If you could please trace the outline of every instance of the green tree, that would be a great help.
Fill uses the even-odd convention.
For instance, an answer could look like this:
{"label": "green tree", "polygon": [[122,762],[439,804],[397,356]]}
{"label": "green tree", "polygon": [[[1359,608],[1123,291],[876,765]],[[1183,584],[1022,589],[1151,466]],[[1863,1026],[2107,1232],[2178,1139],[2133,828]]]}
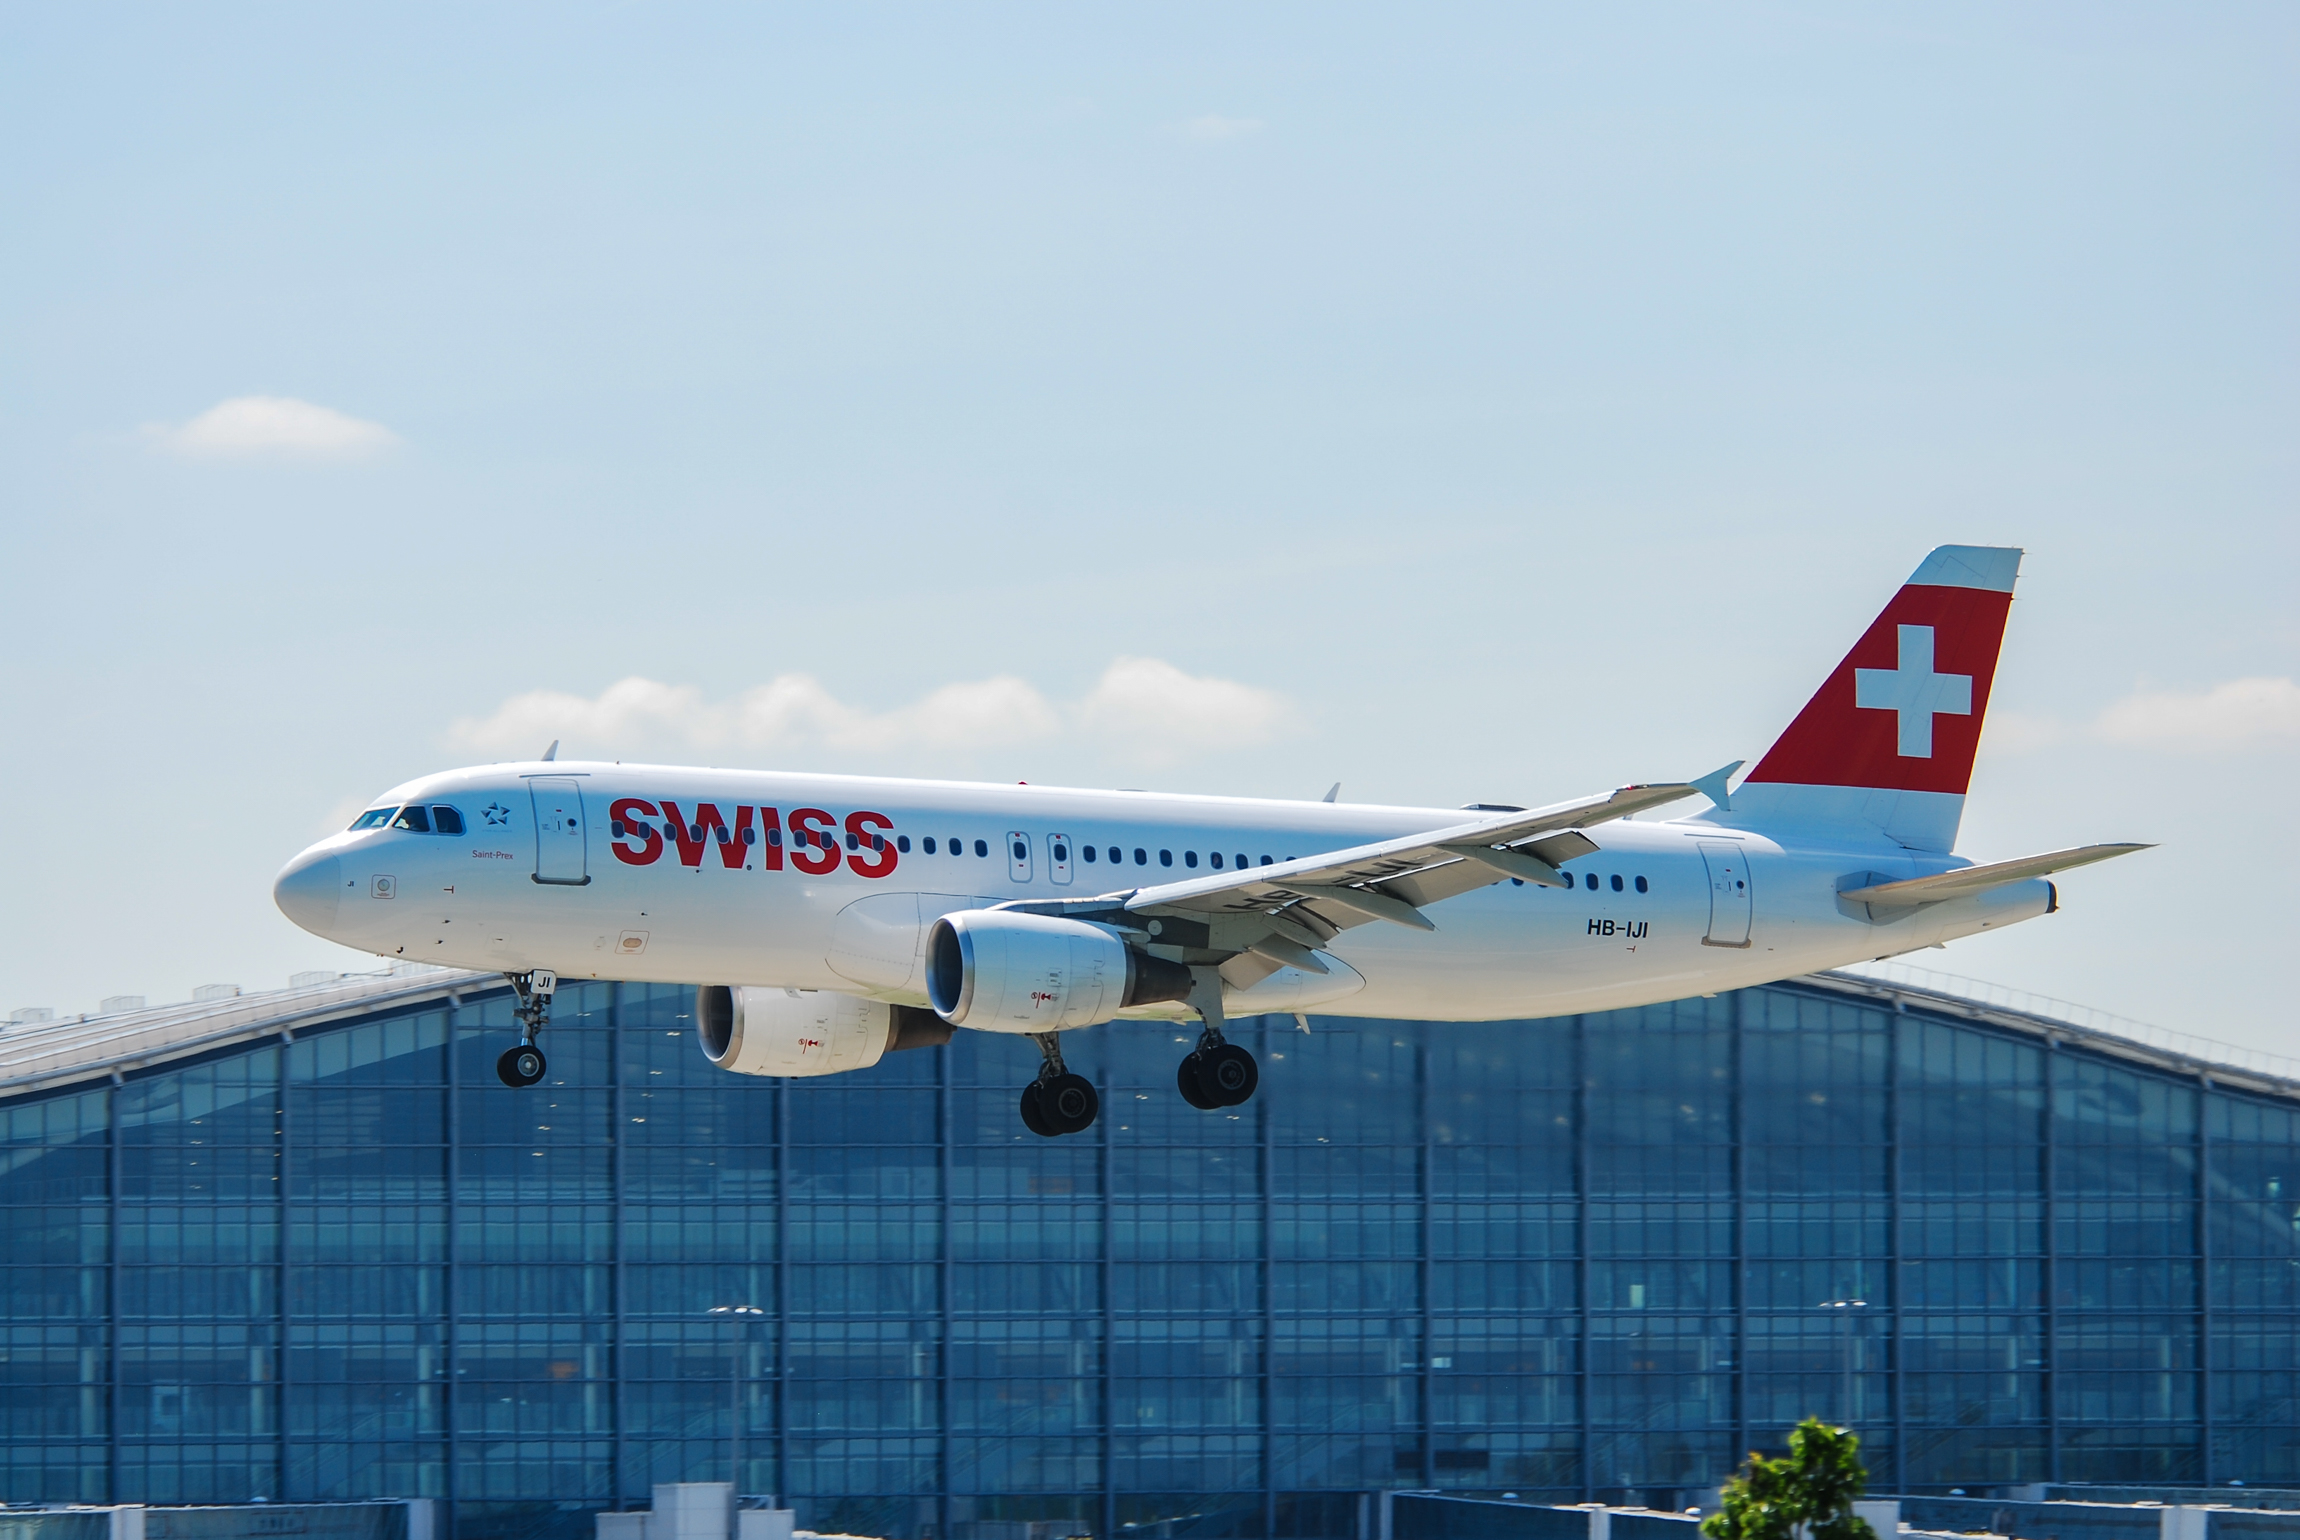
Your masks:
{"label": "green tree", "polygon": [[1807,1417],[1789,1434],[1789,1455],[1772,1459],[1752,1451],[1742,1471],[1723,1486],[1719,1511],[1704,1518],[1700,1529],[1711,1540],[1878,1540],[1870,1525],[1854,1513],[1853,1504],[1865,1489],[1866,1471],[1858,1457],[1859,1438],[1853,1432]]}

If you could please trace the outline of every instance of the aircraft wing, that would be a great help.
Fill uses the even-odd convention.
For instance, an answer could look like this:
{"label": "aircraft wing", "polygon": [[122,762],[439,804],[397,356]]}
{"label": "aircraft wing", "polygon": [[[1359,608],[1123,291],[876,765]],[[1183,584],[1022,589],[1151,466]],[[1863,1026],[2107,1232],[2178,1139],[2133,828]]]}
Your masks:
{"label": "aircraft wing", "polygon": [[1882,883],[1839,893],[1840,899],[1886,909],[1908,908],[1974,894],[2009,884],[2151,848],[2144,843],[2113,843],[2079,847],[2018,859],[1969,867],[1919,878]]}
{"label": "aircraft wing", "polygon": [[1138,923],[1159,918],[1165,944],[1209,961],[1226,958],[1223,975],[1239,988],[1288,965],[1320,973],[1327,971],[1312,953],[1345,929],[1380,919],[1427,931],[1437,928],[1421,910],[1443,899],[1512,878],[1554,887],[1572,885],[1558,865],[1599,847],[1579,830],[1680,799],[1694,790],[1687,782],[1635,786],[1535,810],[1483,816],[1449,827],[1279,863],[1159,885],[1097,901],[1065,903],[1064,913],[1117,904]]}

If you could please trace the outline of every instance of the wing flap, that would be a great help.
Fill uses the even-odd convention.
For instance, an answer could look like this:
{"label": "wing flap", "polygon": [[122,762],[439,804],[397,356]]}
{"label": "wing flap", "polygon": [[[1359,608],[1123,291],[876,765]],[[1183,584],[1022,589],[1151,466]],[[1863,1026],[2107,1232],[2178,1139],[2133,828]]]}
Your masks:
{"label": "wing flap", "polygon": [[1838,897],[1847,902],[1868,904],[1873,908],[1910,908],[1974,894],[2154,847],[2143,843],[2114,843],[2078,847],[2018,859],[1963,868],[1926,877],[1881,883],[1841,892]]}

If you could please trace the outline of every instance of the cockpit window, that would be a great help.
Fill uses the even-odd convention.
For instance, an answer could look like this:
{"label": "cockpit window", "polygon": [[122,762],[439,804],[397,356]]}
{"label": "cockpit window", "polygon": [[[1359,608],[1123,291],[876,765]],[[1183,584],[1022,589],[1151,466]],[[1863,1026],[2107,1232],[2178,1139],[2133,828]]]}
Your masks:
{"label": "cockpit window", "polygon": [[464,819],[457,808],[446,805],[432,805],[430,809],[434,832],[444,835],[461,836],[465,831]]}
{"label": "cockpit window", "polygon": [[381,827],[392,819],[397,809],[392,807],[367,810],[361,814],[350,827],[350,831],[361,831]]}
{"label": "cockpit window", "polygon": [[430,833],[430,822],[428,812],[422,806],[410,805],[402,810],[399,816],[392,824],[393,829]]}

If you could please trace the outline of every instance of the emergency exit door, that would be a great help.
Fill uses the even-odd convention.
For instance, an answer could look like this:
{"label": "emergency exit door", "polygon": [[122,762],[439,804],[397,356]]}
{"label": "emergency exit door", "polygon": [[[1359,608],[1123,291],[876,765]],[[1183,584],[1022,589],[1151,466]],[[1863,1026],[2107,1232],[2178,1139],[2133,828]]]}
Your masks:
{"label": "emergency exit door", "polygon": [[571,777],[533,777],[529,780],[538,849],[533,880],[540,884],[580,886],[587,884],[587,840],[579,780]]}

